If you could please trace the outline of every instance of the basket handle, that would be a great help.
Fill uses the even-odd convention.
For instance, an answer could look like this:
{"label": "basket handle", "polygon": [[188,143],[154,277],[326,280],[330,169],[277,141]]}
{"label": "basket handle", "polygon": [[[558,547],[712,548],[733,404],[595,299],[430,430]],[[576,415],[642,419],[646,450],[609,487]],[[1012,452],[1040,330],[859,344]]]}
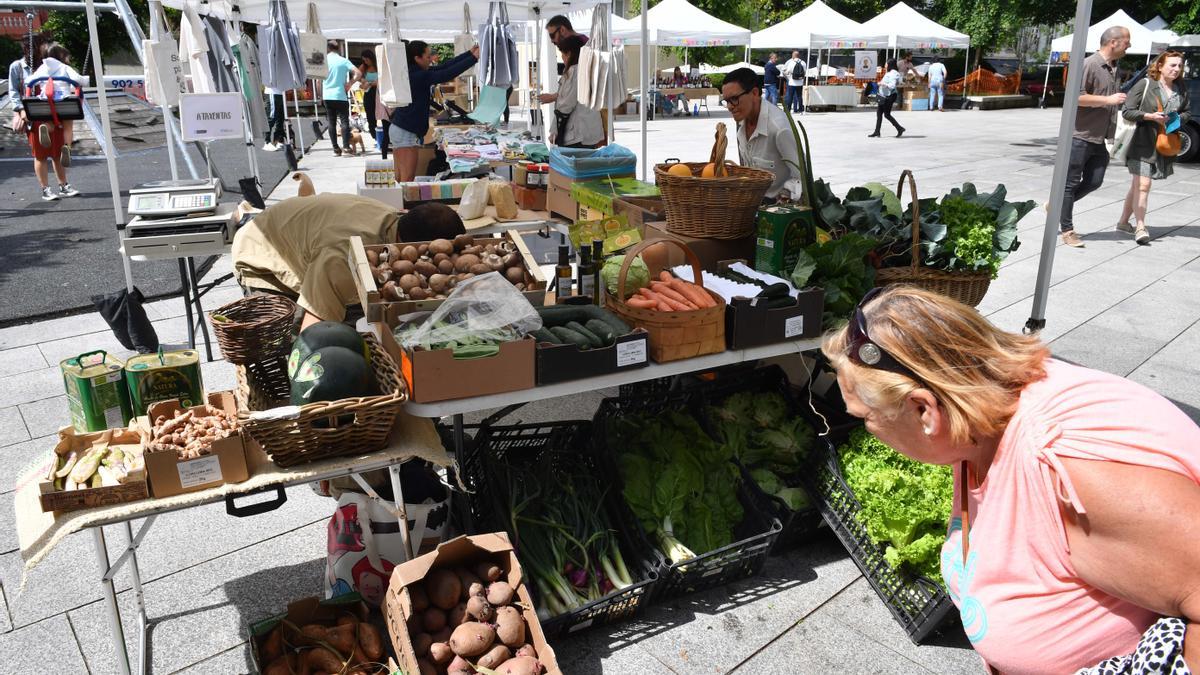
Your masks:
{"label": "basket handle", "polygon": [[905,169],[900,176],[897,189],[897,198],[902,203],[903,190],[906,177],[911,195],[911,201],[913,216],[911,231],[912,242],[911,253],[911,269],[915,271],[920,267],[919,245],[920,239],[920,211],[918,195],[914,177],[911,170]]}
{"label": "basket handle", "polygon": [[628,270],[635,258],[643,251],[650,246],[661,243],[667,243],[675,245],[682,249],[693,269],[695,284],[700,287],[704,288],[700,261],[694,252],[683,242],[673,239],[657,239],[643,240],[630,249],[626,251],[618,276],[617,292],[619,301],[624,303],[626,298],[625,291],[625,284]]}

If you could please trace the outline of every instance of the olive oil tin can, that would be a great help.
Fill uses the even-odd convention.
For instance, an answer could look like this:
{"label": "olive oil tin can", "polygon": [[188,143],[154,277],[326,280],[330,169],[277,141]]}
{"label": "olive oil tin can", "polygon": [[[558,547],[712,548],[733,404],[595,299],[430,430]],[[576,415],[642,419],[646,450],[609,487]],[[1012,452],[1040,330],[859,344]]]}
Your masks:
{"label": "olive oil tin can", "polygon": [[134,416],[145,415],[148,407],[154,403],[167,400],[178,399],[182,407],[187,408],[204,403],[204,390],[200,368],[199,352],[191,349],[153,353],[131,357],[125,365],[125,377]]}
{"label": "olive oil tin can", "polygon": [[124,378],[124,365],[121,360],[99,349],[60,362],[72,424],[77,432],[84,433],[101,431],[111,428],[121,428],[127,425],[132,417],[129,397]]}

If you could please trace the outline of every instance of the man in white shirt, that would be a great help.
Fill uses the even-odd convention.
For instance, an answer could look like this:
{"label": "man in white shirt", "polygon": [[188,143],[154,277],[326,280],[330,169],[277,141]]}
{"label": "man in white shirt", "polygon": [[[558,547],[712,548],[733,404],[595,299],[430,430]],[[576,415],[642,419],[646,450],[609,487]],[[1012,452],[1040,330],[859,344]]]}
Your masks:
{"label": "man in white shirt", "polygon": [[792,195],[798,198],[802,176],[799,166],[799,154],[788,113],[773,105],[763,105],[759,77],[750,68],[739,68],[726,75],[722,88],[722,101],[737,124],[737,140],[739,160],[742,165],[769,171],[776,177],[766,193],[767,199],[774,201],[790,180],[798,181]]}
{"label": "man in white shirt", "polygon": [[783,65],[782,72],[787,81],[787,87],[784,110],[799,113],[804,112],[803,95],[807,65],[801,57],[799,50],[794,50],[791,58]]}
{"label": "man in white shirt", "polygon": [[944,111],[944,93],[947,71],[945,65],[940,62],[940,57],[934,56],[927,73],[930,92],[929,97],[929,111],[935,110]]}

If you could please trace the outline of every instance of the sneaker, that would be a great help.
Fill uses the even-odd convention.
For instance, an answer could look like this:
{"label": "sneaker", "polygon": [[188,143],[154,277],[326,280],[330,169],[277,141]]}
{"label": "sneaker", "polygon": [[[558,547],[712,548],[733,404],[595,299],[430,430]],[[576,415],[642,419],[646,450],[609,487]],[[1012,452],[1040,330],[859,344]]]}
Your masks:
{"label": "sneaker", "polygon": [[59,189],[59,196],[64,197],[71,197],[78,196],[80,193],[75,189],[69,184],[60,184]]}
{"label": "sneaker", "polygon": [[342,151],[339,147],[334,147],[333,150],[334,155],[339,157],[342,155]]}
{"label": "sneaker", "polygon": [[1135,234],[1135,229],[1128,221],[1124,221],[1117,224],[1115,228],[1116,230],[1130,234]]}
{"label": "sneaker", "polygon": [[1071,247],[1080,248],[1084,248],[1085,244],[1079,237],[1074,230],[1068,230],[1061,233],[1061,237],[1064,244]]}
{"label": "sneaker", "polygon": [[1143,225],[1138,225],[1134,231],[1134,238],[1136,243],[1144,246],[1149,245],[1150,240],[1150,236],[1145,226]]}
{"label": "sneaker", "polygon": [[59,195],[55,193],[51,187],[47,186],[42,188],[42,199],[45,201],[54,201],[59,199]]}
{"label": "sneaker", "polygon": [[63,145],[60,151],[59,158],[59,162],[62,167],[66,168],[71,166],[71,153],[69,145]]}
{"label": "sneaker", "polygon": [[281,149],[278,145],[269,142],[264,144],[262,148],[263,151],[271,152],[278,151]]}
{"label": "sneaker", "polygon": [[52,143],[50,127],[45,124],[39,125],[38,134],[40,144],[44,148],[51,148]]}

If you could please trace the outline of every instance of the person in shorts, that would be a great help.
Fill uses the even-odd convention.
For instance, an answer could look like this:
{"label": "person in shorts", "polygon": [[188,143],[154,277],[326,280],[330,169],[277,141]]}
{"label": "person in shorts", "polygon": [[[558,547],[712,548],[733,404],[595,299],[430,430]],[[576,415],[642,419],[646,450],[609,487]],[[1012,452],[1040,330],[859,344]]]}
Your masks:
{"label": "person in shorts", "polygon": [[475,65],[478,60],[479,49],[478,45],[440,65],[433,65],[433,56],[428,44],[416,39],[407,44],[409,82],[411,89],[411,103],[393,111],[390,119],[389,138],[392,149],[395,174],[399,182],[411,182],[416,176],[418,151],[429,128],[429,112],[433,86],[449,82]]}

